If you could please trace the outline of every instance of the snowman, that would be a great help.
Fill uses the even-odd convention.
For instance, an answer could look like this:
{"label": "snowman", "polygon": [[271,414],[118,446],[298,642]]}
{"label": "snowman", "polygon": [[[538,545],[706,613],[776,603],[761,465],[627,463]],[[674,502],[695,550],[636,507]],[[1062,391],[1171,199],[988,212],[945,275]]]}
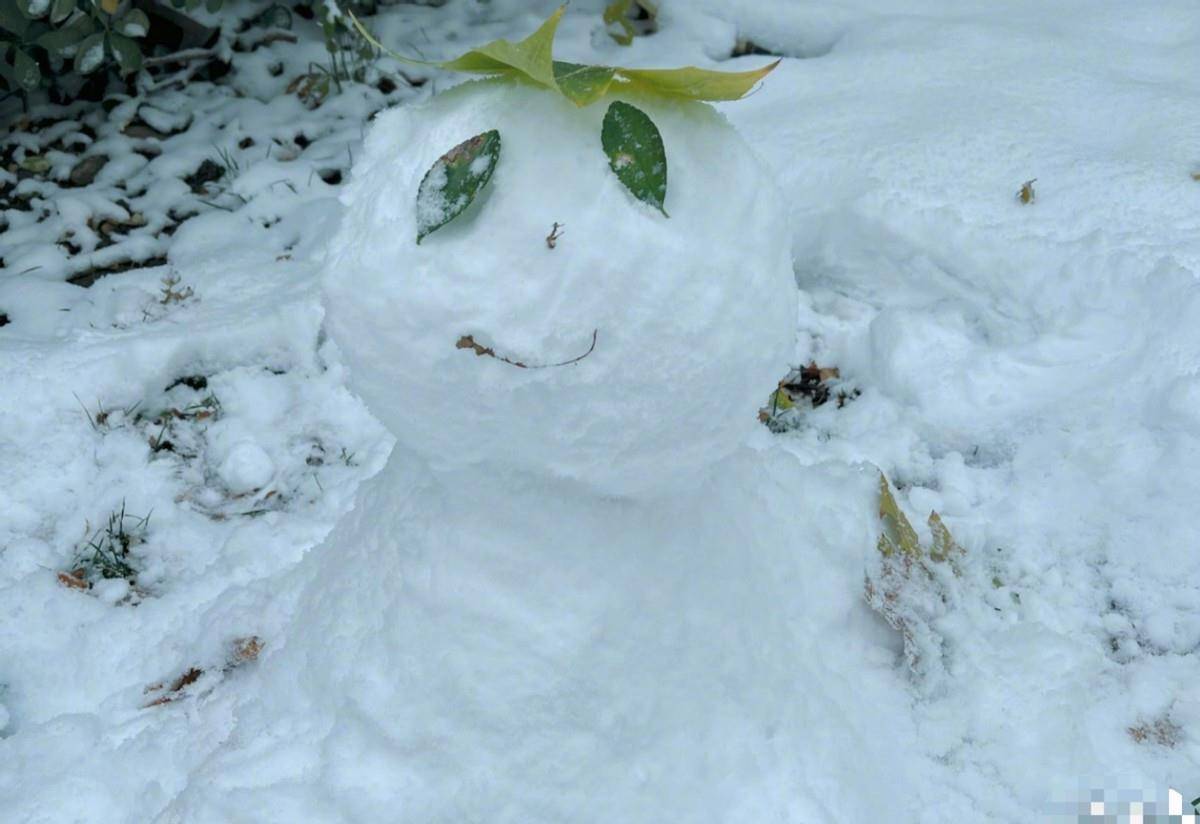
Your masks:
{"label": "snowman", "polygon": [[[346,213],[325,267],[326,328],[348,368],[352,387],[397,440],[386,467],[362,489],[355,508],[303,562],[304,590],[285,642],[262,662],[255,699],[239,710],[235,734],[170,810],[178,821],[446,822],[741,822],[823,820],[831,809],[877,811],[872,799],[829,801],[847,775],[890,794],[889,766],[824,758],[837,745],[813,740],[814,719],[839,718],[836,693],[852,676],[823,669],[815,624],[855,610],[862,579],[820,571],[821,562],[778,548],[809,483],[800,463],[772,446],[755,413],[792,356],[797,300],[784,207],[765,166],[726,120],[708,104],[619,89],[609,96],[651,116],[666,152],[670,180],[661,210],[634,197],[600,147],[605,105],[583,107],[528,84],[479,80],[377,118],[344,197]],[[494,131],[502,140],[489,178],[460,215],[424,235],[418,192],[447,149]]]}

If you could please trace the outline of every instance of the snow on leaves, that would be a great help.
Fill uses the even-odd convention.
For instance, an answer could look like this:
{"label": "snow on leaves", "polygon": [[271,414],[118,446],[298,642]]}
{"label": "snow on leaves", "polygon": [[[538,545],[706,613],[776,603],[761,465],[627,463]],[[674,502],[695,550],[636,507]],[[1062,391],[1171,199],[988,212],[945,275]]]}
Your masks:
{"label": "snow on leaves", "polygon": [[474,200],[479,192],[490,180],[500,155],[501,139],[498,130],[491,130],[475,136],[457,145],[437,160],[424,176],[418,190],[416,206],[417,216],[417,243],[461,214]]}
{"label": "snow on leaves", "polygon": [[100,68],[104,59],[104,32],[98,32],[88,37],[79,45],[76,53],[75,64],[76,70],[82,74],[88,74]]}
{"label": "snow on leaves", "polygon": [[669,217],[664,207],[667,182],[667,161],[660,132],[648,115],[637,107],[618,101],[611,104],[603,120],[601,139],[604,151],[609,159],[610,166],[621,182],[637,199],[653,206]]}

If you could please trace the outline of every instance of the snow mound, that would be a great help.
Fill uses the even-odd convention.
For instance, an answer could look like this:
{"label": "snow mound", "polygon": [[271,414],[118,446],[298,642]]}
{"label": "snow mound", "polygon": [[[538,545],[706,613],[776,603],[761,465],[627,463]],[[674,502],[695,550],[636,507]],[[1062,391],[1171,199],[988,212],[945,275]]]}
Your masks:
{"label": "snow mound", "polygon": [[[755,426],[755,410],[785,367],[793,346],[796,306],[786,215],[767,168],[721,115],[703,104],[627,98],[652,115],[668,152],[667,218],[632,197],[609,168],[599,140],[605,103],[581,109],[552,93],[485,80],[464,84],[422,105],[393,110],[379,116],[344,196],[347,212],[328,257],[325,278],[329,330],[349,361],[353,387],[401,442],[440,470],[485,465],[578,480],[608,493],[628,495],[677,487],[745,442]],[[502,150],[493,178],[468,211],[418,244],[416,190],[437,157],[466,139],[492,128],[501,132]],[[555,222],[565,226],[553,246],[545,240]],[[468,336],[478,348],[456,346]],[[571,365],[551,366],[587,354]]]}

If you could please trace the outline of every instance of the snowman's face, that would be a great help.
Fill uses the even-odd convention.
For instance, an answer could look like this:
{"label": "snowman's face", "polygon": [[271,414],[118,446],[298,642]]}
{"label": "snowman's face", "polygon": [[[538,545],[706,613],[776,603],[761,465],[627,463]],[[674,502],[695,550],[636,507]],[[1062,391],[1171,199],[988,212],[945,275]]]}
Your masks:
{"label": "snowman's face", "polygon": [[[485,472],[519,471],[569,477],[610,493],[633,495],[687,483],[754,432],[757,408],[790,358],[796,307],[787,228],[768,173],[725,120],[706,105],[637,101],[653,115],[671,152],[670,219],[635,201],[613,174],[598,144],[602,108],[578,108],[562,98],[520,86],[471,83],[439,96],[423,107],[391,110],[377,120],[345,196],[347,213],[331,250],[325,280],[329,330],[348,360],[353,386],[403,446],[440,467],[478,466]],[[503,152],[490,183],[466,212],[416,244],[416,194],[421,180],[444,149],[493,128],[503,135]]]}

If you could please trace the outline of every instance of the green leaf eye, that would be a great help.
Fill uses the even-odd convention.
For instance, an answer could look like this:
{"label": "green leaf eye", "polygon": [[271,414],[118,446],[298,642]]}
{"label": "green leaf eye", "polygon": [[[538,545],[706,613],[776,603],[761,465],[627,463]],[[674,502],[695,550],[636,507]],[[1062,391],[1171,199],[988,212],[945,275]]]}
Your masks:
{"label": "green leaf eye", "polygon": [[648,115],[637,107],[617,100],[610,105],[603,120],[601,137],[603,149],[609,160],[610,166],[620,181],[637,199],[653,206],[669,217],[664,207],[667,182],[667,161],[660,132]]}
{"label": "green leaf eye", "polygon": [[501,148],[500,134],[496,129],[475,136],[457,145],[437,160],[424,176],[418,190],[416,206],[417,214],[417,242],[448,223],[466,210],[490,179],[497,163]]}

